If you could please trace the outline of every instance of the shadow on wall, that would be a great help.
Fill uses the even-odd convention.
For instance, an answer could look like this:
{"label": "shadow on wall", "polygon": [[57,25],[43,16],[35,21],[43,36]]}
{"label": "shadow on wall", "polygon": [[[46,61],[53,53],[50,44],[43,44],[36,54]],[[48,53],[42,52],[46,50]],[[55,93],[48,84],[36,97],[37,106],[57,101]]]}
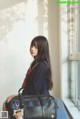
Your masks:
{"label": "shadow on wall", "polygon": [[[7,39],[9,32],[13,31],[12,30],[14,25],[15,27],[16,23],[27,21],[26,20],[26,13],[28,17],[28,14],[25,12],[27,12],[26,8],[25,3],[28,4],[26,3],[30,1],[26,0],[6,0],[6,3],[5,0],[0,0],[0,40],[7,40],[8,38]],[[38,25],[38,34],[44,34],[44,35],[48,34],[48,0],[44,1],[45,0],[36,0],[37,2],[36,1],[38,8],[37,6],[37,11],[38,13],[36,18],[35,16],[35,20],[34,23],[35,21]],[[33,4],[33,2],[35,2],[34,0],[30,3]],[[28,19],[27,20],[31,20],[30,18]],[[32,14],[31,12],[30,16]],[[5,37],[4,35],[5,33]],[[30,9],[31,11],[31,8]]]}
{"label": "shadow on wall", "polygon": [[[24,3],[28,1],[26,0],[18,0],[14,1],[16,0],[13,0],[9,1],[11,0],[6,0],[6,3],[5,0],[0,0],[0,40],[4,40],[5,39],[4,35],[5,33],[5,36],[10,32],[14,23],[14,22],[22,20],[24,20],[24,15],[25,17],[24,13],[24,9],[21,9],[19,8],[23,6],[21,5],[22,3],[24,8]],[[7,40],[7,37],[6,38]]]}
{"label": "shadow on wall", "polygon": [[21,2],[24,2],[28,0],[15,0],[17,1],[13,0],[5,0],[7,1],[3,0],[0,0],[0,10],[6,9],[11,7]]}
{"label": "shadow on wall", "polygon": [[43,0],[38,1],[40,0],[37,1],[38,10],[36,11],[38,11],[38,15],[36,19],[38,23],[38,33],[44,34],[46,37],[46,33],[48,36],[48,31],[49,33],[48,28],[48,0],[44,1],[46,0],[41,1]]}

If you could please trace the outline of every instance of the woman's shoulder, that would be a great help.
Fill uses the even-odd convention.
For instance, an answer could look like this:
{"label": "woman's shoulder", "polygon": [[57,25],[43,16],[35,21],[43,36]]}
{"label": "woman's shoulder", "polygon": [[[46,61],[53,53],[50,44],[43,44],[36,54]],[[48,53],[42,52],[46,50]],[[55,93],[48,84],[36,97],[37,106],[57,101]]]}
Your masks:
{"label": "woman's shoulder", "polygon": [[39,62],[39,63],[47,66],[48,65],[46,61],[42,60],[40,61]]}
{"label": "woman's shoulder", "polygon": [[46,61],[42,60],[38,60],[32,68],[32,70],[35,69],[35,70],[39,70],[48,69],[48,63]]}
{"label": "woman's shoulder", "polygon": [[48,65],[46,61],[40,61],[38,64],[39,67],[44,68],[48,68]]}

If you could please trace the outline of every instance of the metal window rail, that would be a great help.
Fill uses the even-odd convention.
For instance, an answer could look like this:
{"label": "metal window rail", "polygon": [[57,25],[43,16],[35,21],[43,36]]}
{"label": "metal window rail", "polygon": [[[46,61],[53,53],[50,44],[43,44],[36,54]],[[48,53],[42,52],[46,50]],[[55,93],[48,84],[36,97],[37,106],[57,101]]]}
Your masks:
{"label": "metal window rail", "polygon": [[[75,81],[76,83],[75,84],[76,86],[76,90],[75,88],[76,92],[76,96],[75,99],[76,97],[76,102],[73,103],[78,107],[79,111],[80,109],[80,95],[78,94],[79,90],[78,88],[79,84],[78,79],[78,74],[77,73],[79,69],[78,67],[75,67],[76,72],[74,73],[76,73],[76,77]],[[73,54],[69,55],[69,59],[67,60],[72,61],[76,62],[74,61],[79,62],[80,60],[80,53],[76,53],[78,54]],[[77,68],[78,68],[78,69],[77,70]]]}
{"label": "metal window rail", "polygon": [[76,54],[70,54],[69,56],[69,60],[76,61],[80,61],[80,53]]}

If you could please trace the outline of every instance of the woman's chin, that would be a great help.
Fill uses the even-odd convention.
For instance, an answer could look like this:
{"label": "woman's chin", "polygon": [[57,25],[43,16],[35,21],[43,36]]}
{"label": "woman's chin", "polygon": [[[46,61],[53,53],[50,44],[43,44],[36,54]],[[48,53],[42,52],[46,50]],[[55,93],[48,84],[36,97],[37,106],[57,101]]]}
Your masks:
{"label": "woman's chin", "polygon": [[36,57],[35,54],[30,54],[33,56],[31,57]]}

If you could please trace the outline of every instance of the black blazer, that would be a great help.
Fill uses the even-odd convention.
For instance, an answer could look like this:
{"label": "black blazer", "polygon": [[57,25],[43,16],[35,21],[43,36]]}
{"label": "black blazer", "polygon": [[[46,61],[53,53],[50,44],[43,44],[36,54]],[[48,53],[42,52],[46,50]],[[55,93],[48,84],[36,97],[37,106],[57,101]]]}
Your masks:
{"label": "black blazer", "polygon": [[48,81],[48,75],[47,70],[48,72],[48,67],[47,63],[43,62],[45,61],[40,61],[31,72],[29,76],[27,77],[25,78],[27,78],[26,81],[26,87],[23,91],[24,96],[25,94],[30,95],[36,95],[36,90],[42,95],[49,95],[49,91],[48,88],[49,90]]}

